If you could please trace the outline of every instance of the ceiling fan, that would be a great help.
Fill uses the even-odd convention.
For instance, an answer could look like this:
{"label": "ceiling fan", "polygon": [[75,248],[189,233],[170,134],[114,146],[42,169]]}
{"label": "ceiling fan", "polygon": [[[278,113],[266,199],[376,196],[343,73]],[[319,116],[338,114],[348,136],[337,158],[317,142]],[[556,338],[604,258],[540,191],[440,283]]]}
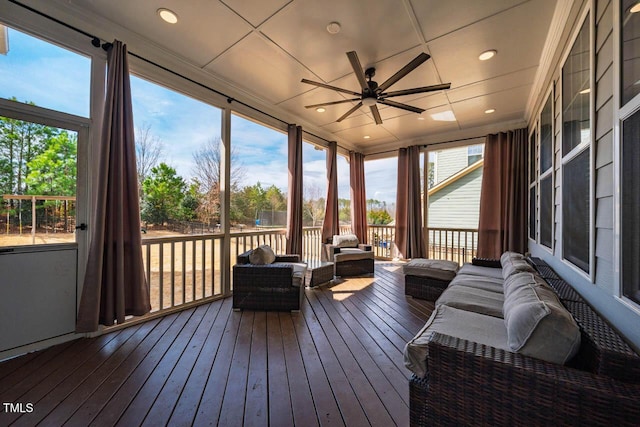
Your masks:
{"label": "ceiling fan", "polygon": [[355,51],[351,51],[346,53],[355,74],[361,87],[361,93],[302,78],[301,82],[349,94],[358,97],[343,100],[305,106],[305,108],[315,108],[356,101],[360,102],[335,121],[340,122],[348,117],[362,106],[368,106],[377,124],[382,124],[382,120],[377,107],[377,103],[402,109],[420,114],[426,110],[387,99],[394,97],[450,89],[450,83],[386,92],[386,90],[431,57],[427,53],[421,53],[396,73],[380,85],[371,79],[375,76],[375,67],[370,67],[363,71],[361,64]]}

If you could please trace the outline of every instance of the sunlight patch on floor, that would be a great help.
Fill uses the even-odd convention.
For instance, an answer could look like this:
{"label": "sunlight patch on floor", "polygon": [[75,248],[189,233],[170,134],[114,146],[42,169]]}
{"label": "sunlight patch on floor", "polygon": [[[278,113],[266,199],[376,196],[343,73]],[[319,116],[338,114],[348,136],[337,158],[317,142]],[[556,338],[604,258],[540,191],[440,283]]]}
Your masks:
{"label": "sunlight patch on floor", "polygon": [[353,295],[357,292],[373,284],[375,279],[372,277],[360,278],[347,279],[333,286],[329,289],[332,293],[333,299],[337,301],[342,301],[348,298]]}

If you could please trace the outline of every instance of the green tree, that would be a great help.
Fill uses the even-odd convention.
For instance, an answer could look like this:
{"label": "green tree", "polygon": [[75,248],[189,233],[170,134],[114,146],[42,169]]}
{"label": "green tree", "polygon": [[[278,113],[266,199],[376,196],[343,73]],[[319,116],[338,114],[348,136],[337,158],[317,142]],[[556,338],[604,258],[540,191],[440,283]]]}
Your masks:
{"label": "green tree", "polygon": [[60,132],[60,133],[47,139],[45,143],[47,146],[43,152],[33,158],[27,165],[28,174],[25,181],[28,190],[28,194],[49,195],[60,195],[75,196],[76,192],[77,158],[77,135],[66,132]]}
{"label": "green tree", "polygon": [[184,195],[181,206],[181,219],[187,221],[192,221],[196,220],[198,216],[198,212],[200,205],[200,200],[199,187],[197,182],[195,182],[190,185],[188,190]]}
{"label": "green tree", "polygon": [[186,183],[183,178],[177,175],[176,170],[165,163],[160,163],[158,166],[151,168],[150,175],[143,181],[143,189],[145,196],[142,205],[142,209],[141,216],[143,221],[159,225],[163,225],[169,220],[176,220],[181,219],[181,214],[182,202],[185,196]]}
{"label": "green tree", "polygon": [[[0,159],[0,192],[7,194],[25,194],[28,189],[26,179],[30,172],[29,163],[46,149],[48,140],[62,132],[58,129],[39,124],[4,117],[0,117]],[[29,101],[28,105],[36,105]],[[18,101],[15,97],[10,100]]]}
{"label": "green tree", "polygon": [[338,202],[339,216],[339,220],[345,222],[350,222],[351,220],[350,205],[350,200],[348,199],[340,199],[339,197]]}
{"label": "green tree", "polygon": [[384,225],[389,224],[393,220],[390,214],[386,210],[378,209],[369,210],[367,214],[367,219],[369,224],[378,225]]}

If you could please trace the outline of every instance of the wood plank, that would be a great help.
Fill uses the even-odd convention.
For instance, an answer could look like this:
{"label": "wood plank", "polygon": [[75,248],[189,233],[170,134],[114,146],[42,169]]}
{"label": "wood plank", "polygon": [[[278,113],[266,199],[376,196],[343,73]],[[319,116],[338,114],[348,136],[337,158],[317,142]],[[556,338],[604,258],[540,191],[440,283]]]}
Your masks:
{"label": "wood plank", "polygon": [[241,316],[240,326],[238,331],[230,367],[228,379],[222,402],[222,408],[218,424],[226,426],[243,426],[244,404],[247,388],[247,378],[250,360],[251,340],[255,312],[251,311],[244,311],[233,313]]}
{"label": "wood plank", "polygon": [[180,398],[186,382],[191,373],[200,354],[203,348],[207,337],[220,309],[221,304],[213,304],[206,306],[201,306],[205,311],[204,315],[187,346],[188,349],[183,352],[170,375],[159,394],[155,400],[144,421],[143,425],[156,426],[164,424],[170,417],[176,404]]}
{"label": "wood plank", "polygon": [[[314,312],[320,323],[357,397],[369,420],[371,426],[388,426],[394,423],[389,411],[401,417],[400,412],[405,411],[406,419],[399,418],[403,425],[408,424],[408,406],[396,392],[378,368],[350,329],[338,316],[330,317],[325,308],[311,292],[308,299],[313,308]],[[381,397],[387,398],[383,401]]]}
{"label": "wood plank", "polygon": [[[31,361],[27,364],[20,364],[18,359],[11,360],[0,365],[0,369],[4,372],[2,376],[2,381],[0,381],[0,393],[3,393],[15,385],[23,380],[26,375],[36,370],[43,369],[46,364],[51,360],[55,358],[67,348],[73,345],[73,342],[67,342],[49,348],[30,356]],[[17,366],[13,371],[12,366]]]}
{"label": "wood plank", "polygon": [[[268,407],[269,425],[286,427],[294,425],[291,390],[288,380],[288,368],[285,357],[283,339],[283,332],[280,325],[280,319],[277,312],[269,312],[266,316],[267,349],[268,394]],[[294,387],[294,394],[298,392]]]}
{"label": "wood plank", "polygon": [[29,398],[38,401],[54,388],[57,384],[69,375],[77,366],[68,363],[68,359],[80,359],[90,357],[115,337],[115,335],[105,335],[92,340],[82,339],[65,348],[58,356],[51,359],[44,365],[37,369],[25,373],[23,379],[5,392],[0,394],[0,401],[5,402],[13,402],[18,401],[24,394],[29,393]]}
{"label": "wood plank", "polygon": [[252,333],[250,357],[247,379],[247,388],[244,407],[244,426],[267,426],[269,421],[268,414],[269,403],[268,402],[268,392],[267,387],[268,383],[267,354],[267,334],[266,312],[262,311],[256,311],[254,317],[254,321]]}
{"label": "wood plank", "polygon": [[156,324],[144,340],[114,372],[110,377],[108,381],[103,382],[100,386],[78,409],[68,421],[72,425],[80,425],[94,420],[97,415],[101,412],[143,360],[147,357],[149,353],[170,327],[177,318],[177,315],[163,317],[159,322],[152,321]]}
{"label": "wood plank", "polygon": [[[282,335],[283,352],[286,365],[286,372],[293,415],[294,425],[302,425],[311,427],[318,426],[320,421],[330,422],[335,416],[341,421],[339,410],[333,399],[329,385],[319,360],[308,357],[305,364],[302,357],[303,345],[298,340],[294,327],[291,314],[280,313],[279,318]],[[313,394],[320,397],[316,398],[312,397],[312,390],[317,391]],[[296,313],[295,317],[301,317],[300,313]]]}
{"label": "wood plank", "polygon": [[368,419],[360,402],[355,394],[347,376],[343,370],[337,356],[334,352],[329,339],[326,335],[320,322],[316,317],[313,310],[306,307],[303,311],[305,320],[328,379],[339,407],[341,414],[346,425],[368,425],[370,420]]}
{"label": "wood plank", "polygon": [[[170,418],[168,424],[174,426],[191,426],[195,418],[199,406],[218,351],[223,347],[221,341],[231,312],[232,300],[229,298],[212,303],[220,306],[218,313],[206,339],[205,343],[184,388],[182,393]],[[210,402],[205,402],[206,406]]]}
{"label": "wood plank", "polygon": [[138,392],[170,346],[176,338],[193,313],[193,309],[189,309],[173,315],[174,320],[171,325],[131,374],[127,378],[118,390],[95,418],[93,422],[96,426],[113,426],[119,419]]}
{"label": "wood plank", "polygon": [[[344,421],[333,389],[322,362],[322,358],[315,346],[311,334],[311,332],[303,315],[289,317],[295,330],[297,340],[300,345],[300,349],[310,388],[312,392],[313,399],[320,426],[345,426]],[[302,309],[300,315],[310,309],[307,303]]]}
{"label": "wood plank", "polygon": [[146,322],[137,326],[134,334],[129,337],[118,349],[110,354],[108,358],[84,380],[55,407],[41,422],[45,425],[61,425],[65,423],[82,404],[104,381],[108,380],[110,376],[117,368],[146,337],[155,325],[154,322]]}
{"label": "wood plank", "polygon": [[[357,339],[385,377],[408,406],[409,400],[407,382],[408,372],[398,363],[394,363],[398,358],[402,358],[402,354],[398,352],[396,348],[389,345],[385,346],[378,343],[372,334],[374,331],[365,329],[358,321],[342,304],[330,299],[328,293],[324,292],[319,292],[317,296],[331,317],[339,316],[343,321],[341,325],[341,330],[346,324]],[[327,307],[331,304],[331,308]]]}
{"label": "wood plank", "polygon": [[193,310],[192,315],[179,333],[153,371],[126,410],[120,418],[117,425],[128,426],[141,425],[151,406],[164,386],[167,380],[173,371],[177,362],[182,355],[200,323],[207,310],[207,305],[201,305]]}
{"label": "wood plank", "polygon": [[[223,398],[228,380],[232,361],[234,348],[242,318],[242,313],[230,311],[220,342],[220,346],[214,354],[213,364],[203,393],[199,404],[194,422],[194,425],[218,424],[222,407]],[[226,307],[231,311],[231,306],[229,303]]]}
{"label": "wood plank", "polygon": [[425,322],[433,310],[433,303],[404,296],[404,277],[397,262],[377,263],[374,277],[346,278],[341,284],[305,290],[304,305],[299,313],[250,311],[233,312],[231,298],[216,301],[91,339],[78,340],[0,364],[0,399],[16,402],[33,401],[35,410],[32,414],[0,414],[0,425],[32,425],[37,424],[82,426],[143,425],[270,425],[285,426],[408,425],[408,372],[404,366],[402,352],[406,342]]}

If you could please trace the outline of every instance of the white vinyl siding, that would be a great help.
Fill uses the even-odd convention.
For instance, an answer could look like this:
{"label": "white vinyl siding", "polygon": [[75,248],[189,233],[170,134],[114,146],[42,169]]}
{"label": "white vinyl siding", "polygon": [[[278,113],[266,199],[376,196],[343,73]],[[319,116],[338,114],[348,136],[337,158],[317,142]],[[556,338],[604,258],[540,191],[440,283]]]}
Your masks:
{"label": "white vinyl siding", "polygon": [[[429,205],[428,226],[432,228],[453,228],[476,229],[478,225],[479,207],[483,167],[480,167],[442,189],[429,196]],[[462,157],[466,160],[466,155]]]}

